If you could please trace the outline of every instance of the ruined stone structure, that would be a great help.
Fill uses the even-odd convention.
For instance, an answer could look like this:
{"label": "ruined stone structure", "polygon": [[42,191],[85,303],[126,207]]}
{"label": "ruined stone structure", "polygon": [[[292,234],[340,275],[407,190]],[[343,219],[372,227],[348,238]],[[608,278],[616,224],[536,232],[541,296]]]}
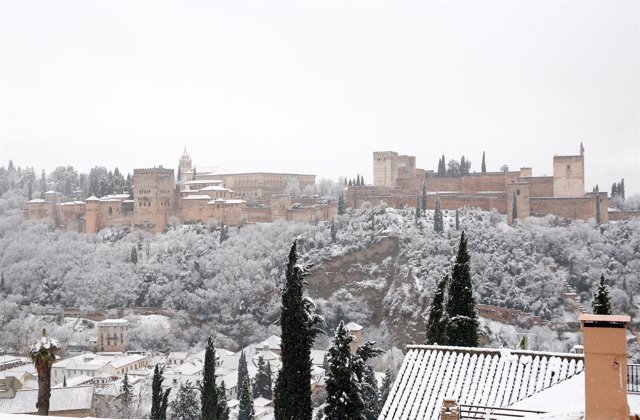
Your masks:
{"label": "ruined stone structure", "polygon": [[436,194],[440,197],[442,209],[454,209],[464,207],[473,207],[488,211],[493,209],[507,216],[508,222],[512,224],[513,199],[516,199],[517,219],[523,219],[529,216],[544,216],[550,214],[570,219],[586,220],[599,217],[599,223],[606,223],[608,219],[608,198],[605,192],[585,193],[584,174],[585,168],[583,148],[578,156],[553,156],[553,176],[533,176],[533,169],[525,166],[518,171],[472,173],[464,176],[450,177],[436,177],[434,171],[416,168],[415,157],[399,155],[395,152],[373,152],[374,186],[350,186],[347,195],[348,205],[357,208],[367,201],[374,204],[382,201],[393,207],[415,206],[417,195],[425,184],[428,191],[427,204],[429,208],[433,208]]}
{"label": "ruined stone structure", "polygon": [[158,168],[134,169],[133,180],[133,191],[129,194],[116,194],[98,198],[93,196],[81,201],[62,202],[62,194],[52,191],[45,193],[43,199],[35,199],[28,202],[25,214],[28,219],[47,219],[66,229],[87,233],[95,233],[108,226],[123,225],[158,233],[164,231],[172,217],[188,223],[198,222],[203,223],[213,220],[229,225],[237,225],[256,222],[271,222],[278,219],[303,222],[311,222],[330,219],[336,212],[335,204],[317,203],[298,203],[287,192],[292,189],[301,190],[307,186],[315,184],[315,175],[271,173],[214,174],[205,172],[200,175],[192,165],[192,161],[185,149],[180,159],[178,169],[179,179],[176,183],[173,169]]}

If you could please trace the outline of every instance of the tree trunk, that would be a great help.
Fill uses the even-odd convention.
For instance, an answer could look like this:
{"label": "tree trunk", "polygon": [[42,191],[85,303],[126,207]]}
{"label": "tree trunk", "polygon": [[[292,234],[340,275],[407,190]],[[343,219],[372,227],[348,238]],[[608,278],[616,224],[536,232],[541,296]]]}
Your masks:
{"label": "tree trunk", "polygon": [[48,363],[44,366],[37,366],[38,380],[38,398],[36,406],[38,410],[38,415],[43,416],[48,416],[49,412],[50,399],[51,379],[51,367]]}

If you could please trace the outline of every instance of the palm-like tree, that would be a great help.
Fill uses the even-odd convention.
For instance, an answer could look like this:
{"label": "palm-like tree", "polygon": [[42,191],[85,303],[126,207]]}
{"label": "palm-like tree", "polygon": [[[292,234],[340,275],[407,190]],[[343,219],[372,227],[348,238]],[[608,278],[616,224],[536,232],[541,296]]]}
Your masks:
{"label": "palm-like tree", "polygon": [[36,406],[38,409],[38,415],[48,416],[50,403],[51,377],[51,368],[55,360],[55,355],[60,349],[59,341],[48,336],[45,329],[43,329],[43,334],[41,339],[31,346],[29,352],[38,374],[38,398]]}

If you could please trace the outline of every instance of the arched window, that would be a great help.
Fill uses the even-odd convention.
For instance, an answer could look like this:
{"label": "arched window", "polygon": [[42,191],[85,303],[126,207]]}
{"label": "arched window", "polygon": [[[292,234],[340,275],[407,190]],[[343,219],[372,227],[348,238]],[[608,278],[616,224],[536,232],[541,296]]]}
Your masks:
{"label": "arched window", "polygon": [[112,207],[109,207],[108,214],[111,215],[112,215],[113,211]]}

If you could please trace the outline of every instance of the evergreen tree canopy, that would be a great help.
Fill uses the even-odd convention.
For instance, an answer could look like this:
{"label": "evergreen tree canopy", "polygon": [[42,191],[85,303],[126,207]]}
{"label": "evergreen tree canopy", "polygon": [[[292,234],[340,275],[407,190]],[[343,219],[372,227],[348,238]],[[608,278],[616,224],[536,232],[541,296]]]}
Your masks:
{"label": "evergreen tree canopy", "polygon": [[350,348],[350,344],[353,340],[353,336],[349,335],[343,321],[340,321],[334,335],[333,345],[329,350],[329,369],[327,373],[326,386],[327,398],[324,412],[326,420],[344,420],[348,419],[359,420],[365,420],[364,413],[365,406],[360,383],[356,373]]}
{"label": "evergreen tree canopy", "polygon": [[165,420],[166,418],[167,403],[169,394],[172,388],[169,388],[163,392],[162,387],[164,367],[156,364],[152,381],[152,397],[151,420]]}
{"label": "evergreen tree canopy", "polygon": [[473,295],[470,264],[470,258],[467,249],[467,242],[464,231],[462,231],[457,256],[453,269],[451,281],[449,285],[446,309],[449,319],[447,330],[448,344],[453,346],[476,347],[478,344],[478,328],[479,324],[475,307],[475,300]]}
{"label": "evergreen tree canopy", "polygon": [[427,192],[426,183],[423,183],[421,199],[421,204],[422,216],[426,218],[427,200]]}
{"label": "evergreen tree canopy", "polygon": [[250,380],[248,374],[243,377],[243,381],[239,385],[239,409],[238,420],[254,420],[255,412],[254,414],[253,400],[251,391]]}
{"label": "evergreen tree canopy", "polygon": [[170,404],[172,413],[172,419],[179,420],[200,420],[200,413],[196,396],[193,387],[189,381],[188,381],[181,385],[174,401]]}
{"label": "evergreen tree canopy", "polygon": [[117,398],[120,402],[120,410],[124,418],[131,418],[131,413],[133,398],[133,388],[129,381],[127,372],[126,374],[125,372],[122,382],[120,393]]}
{"label": "evergreen tree canopy", "polygon": [[316,336],[323,331],[318,327],[323,321],[319,315],[314,314],[315,306],[311,300],[303,297],[303,289],[307,272],[307,267],[298,263],[297,245],[294,240],[291,248],[285,274],[286,278],[286,283],[282,293],[282,306],[280,320],[281,332],[281,367],[275,387],[274,394],[275,420],[310,420],[312,415],[311,400],[311,348]]}
{"label": "evergreen tree canopy", "polygon": [[264,362],[264,358],[261,356],[259,356],[258,361],[257,371],[253,388],[253,398],[257,398],[260,397],[271,400],[272,398],[272,382],[270,364]]}
{"label": "evergreen tree canopy", "polygon": [[612,315],[612,309],[608,290],[605,281],[604,274],[601,274],[600,280],[597,292],[594,294],[594,298],[592,304],[593,313],[601,315]]}
{"label": "evergreen tree canopy", "polygon": [[438,195],[436,195],[435,203],[434,208],[434,231],[438,233],[442,233],[444,231],[444,227],[443,214],[441,208],[440,199]]}
{"label": "evergreen tree canopy", "polygon": [[518,216],[517,207],[517,196],[515,191],[513,192],[512,207],[512,222],[515,222]]}
{"label": "evergreen tree canopy", "polygon": [[202,420],[226,420],[228,417],[228,410],[225,403],[223,407],[221,403],[223,398],[226,400],[224,387],[218,387],[215,382],[215,367],[216,361],[215,350],[212,337],[209,337],[206,347],[203,374],[203,378],[200,386],[201,396],[201,416]]}
{"label": "evergreen tree canopy", "polygon": [[366,420],[377,420],[379,416],[382,406],[381,408],[378,386],[373,367],[369,364],[367,364],[364,369],[362,380],[362,390],[364,405],[364,416]]}
{"label": "evergreen tree canopy", "polygon": [[133,264],[137,264],[138,261],[137,250],[135,246],[132,246],[131,252],[130,259]]}
{"label": "evergreen tree canopy", "polygon": [[380,390],[380,403],[381,407],[383,407],[388,397],[390,391],[393,384],[393,372],[390,366],[386,371]]}
{"label": "evergreen tree canopy", "polygon": [[455,216],[455,228],[456,230],[460,230],[460,229],[459,210],[457,209],[456,209]]}
{"label": "evergreen tree canopy", "polygon": [[439,283],[429,310],[426,333],[426,344],[432,344],[447,345],[447,316],[444,310],[444,304],[446,289],[449,282],[449,275],[443,277]]}
{"label": "evergreen tree canopy", "polygon": [[346,205],[344,197],[344,193],[341,193],[338,199],[337,209],[337,213],[338,215],[342,215],[345,213],[346,209]]}
{"label": "evergreen tree canopy", "polygon": [[244,351],[242,351],[240,356],[238,364],[237,378],[238,390],[240,390],[240,386],[243,384],[245,377],[248,377],[248,370],[246,358]]}
{"label": "evergreen tree canopy", "polygon": [[415,222],[417,226],[421,215],[421,202],[419,194],[417,194],[416,199],[416,203],[415,212],[414,217],[415,215]]}
{"label": "evergreen tree canopy", "polygon": [[337,239],[337,228],[335,223],[334,218],[331,219],[330,230],[330,234],[332,242],[333,243],[335,243]]}
{"label": "evergreen tree canopy", "polygon": [[487,172],[486,167],[485,157],[485,153],[483,150],[481,166],[481,171],[482,173],[486,173]]}

